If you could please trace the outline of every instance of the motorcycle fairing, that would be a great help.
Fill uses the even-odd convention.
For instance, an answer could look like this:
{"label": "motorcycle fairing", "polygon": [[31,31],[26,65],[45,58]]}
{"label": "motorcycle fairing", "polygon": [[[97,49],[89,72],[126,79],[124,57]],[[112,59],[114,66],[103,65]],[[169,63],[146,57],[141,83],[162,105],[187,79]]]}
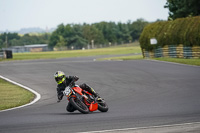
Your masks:
{"label": "motorcycle fairing", "polygon": [[98,103],[93,101],[90,105],[89,110],[92,111],[96,111],[98,108]]}
{"label": "motorcycle fairing", "polygon": [[[90,111],[96,111],[98,108],[98,103],[93,101],[90,105],[89,108]],[[79,86],[75,86],[74,88],[73,86],[73,90],[81,95],[83,95],[82,91],[83,91]],[[88,91],[87,93],[91,95]]]}
{"label": "motorcycle fairing", "polygon": [[74,90],[75,91],[81,95],[84,95],[82,93],[82,89],[80,87],[76,86],[73,88]]}

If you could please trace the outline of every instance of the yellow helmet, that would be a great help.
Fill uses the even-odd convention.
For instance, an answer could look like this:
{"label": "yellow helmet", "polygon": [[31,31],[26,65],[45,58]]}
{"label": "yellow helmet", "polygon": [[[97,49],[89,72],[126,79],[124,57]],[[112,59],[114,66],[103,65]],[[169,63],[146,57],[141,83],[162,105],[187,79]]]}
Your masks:
{"label": "yellow helmet", "polygon": [[54,75],[55,79],[58,84],[60,84],[64,82],[66,78],[65,75],[65,73],[61,71],[57,71]]}

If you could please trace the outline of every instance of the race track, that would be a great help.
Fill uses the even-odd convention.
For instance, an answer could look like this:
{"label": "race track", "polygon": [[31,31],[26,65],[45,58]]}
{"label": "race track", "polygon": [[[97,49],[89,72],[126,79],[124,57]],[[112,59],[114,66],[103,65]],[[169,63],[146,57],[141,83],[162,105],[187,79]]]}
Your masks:
{"label": "race track", "polygon": [[[0,62],[0,75],[10,79],[31,88],[41,94],[41,99],[33,105],[22,108],[4,112],[0,112],[0,133],[62,133],[94,131],[117,129],[154,126],[196,122],[200,122],[200,67],[198,67],[145,60],[123,61],[93,61],[94,57],[81,57],[79,58],[60,59],[48,60]],[[64,71],[66,74],[79,76],[78,84],[86,83],[93,87],[107,102],[109,106],[109,111],[106,113],[102,113],[98,111],[90,114],[82,114],[77,111],[73,113],[68,113],[65,109],[67,104],[67,100],[64,97],[61,103],[57,103],[56,86],[53,75],[56,70]]]}

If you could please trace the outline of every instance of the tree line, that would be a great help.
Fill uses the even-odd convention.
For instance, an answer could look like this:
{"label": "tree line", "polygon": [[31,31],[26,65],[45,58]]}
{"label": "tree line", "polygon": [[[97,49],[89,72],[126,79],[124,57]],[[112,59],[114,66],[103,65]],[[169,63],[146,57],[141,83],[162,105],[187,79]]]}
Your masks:
{"label": "tree line", "polygon": [[112,22],[103,22],[91,24],[66,24],[68,25],[60,24],[58,27],[52,34],[50,38],[49,45],[49,46],[53,48],[54,47],[58,48],[61,47],[65,47],[65,46],[69,48],[73,47],[77,49],[84,48],[82,47],[86,47],[89,45],[95,44],[95,46],[103,46],[111,44],[119,44],[131,42],[135,40],[138,40],[141,33],[143,29],[148,23],[148,22],[142,19],[138,19],[137,21],[133,22],[128,21],[127,23],[123,23],[119,22],[118,23]]}
{"label": "tree line", "polygon": [[199,16],[200,14],[200,0],[167,0],[166,4],[165,4],[164,8],[168,8],[169,10],[169,15],[168,20],[174,20],[178,18],[182,18],[195,16]]}
{"label": "tree line", "polygon": [[32,35],[30,34],[19,35],[18,33],[13,33],[7,32],[9,33],[4,32],[6,33],[0,34],[0,49],[3,48],[8,48],[14,46],[21,46],[35,44],[48,44],[49,42],[50,34],[45,33],[45,34]]}
{"label": "tree line", "polygon": [[119,22],[118,23],[112,22],[102,22],[90,24],[85,24],[87,23],[81,24],[61,24],[57,26],[56,30],[51,33],[40,34],[36,35],[27,34],[23,35],[20,35],[16,33],[6,33],[0,34],[0,48],[2,48],[14,46],[21,46],[33,44],[49,44],[49,49],[57,48],[57,49],[65,47],[65,48],[70,49],[73,47],[75,49],[87,48],[88,46],[93,44],[97,47],[106,46],[110,44],[119,44],[128,43],[139,39],[139,37],[143,29],[149,22],[148,22],[143,19],[139,19],[133,22],[129,21],[127,23],[123,23]]}

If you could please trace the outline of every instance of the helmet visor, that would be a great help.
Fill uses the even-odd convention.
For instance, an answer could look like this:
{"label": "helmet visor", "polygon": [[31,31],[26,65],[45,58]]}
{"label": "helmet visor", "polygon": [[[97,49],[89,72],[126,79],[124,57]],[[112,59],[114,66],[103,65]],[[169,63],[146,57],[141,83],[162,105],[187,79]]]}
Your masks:
{"label": "helmet visor", "polygon": [[56,77],[55,79],[57,83],[62,83],[62,81],[63,77]]}

